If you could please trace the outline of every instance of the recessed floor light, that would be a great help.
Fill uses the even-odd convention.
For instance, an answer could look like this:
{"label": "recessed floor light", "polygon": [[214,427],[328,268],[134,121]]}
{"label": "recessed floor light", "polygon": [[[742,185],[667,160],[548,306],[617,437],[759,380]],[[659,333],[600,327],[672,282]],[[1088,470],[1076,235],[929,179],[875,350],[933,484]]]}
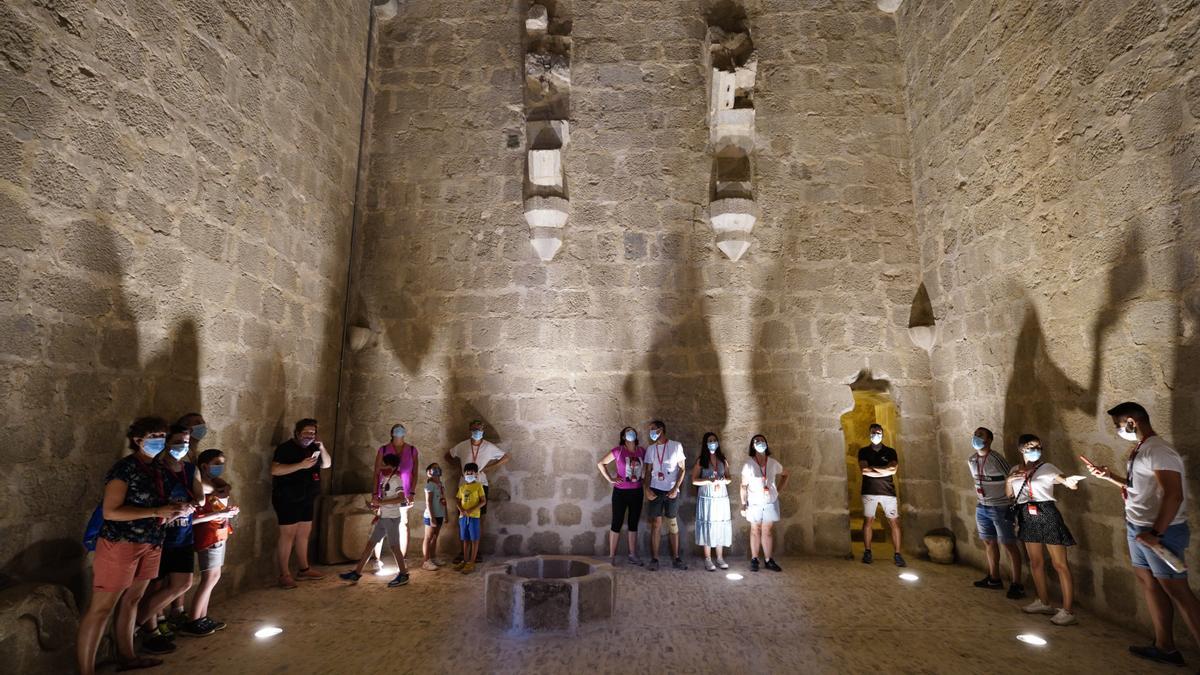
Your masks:
{"label": "recessed floor light", "polygon": [[726,578],[734,581],[741,580],[744,578],[742,574],[732,572],[726,574]]}
{"label": "recessed floor light", "polygon": [[909,572],[899,573],[899,578],[903,580],[911,582],[919,580],[919,576],[917,574]]}
{"label": "recessed floor light", "polygon": [[254,634],[256,638],[269,638],[277,635],[283,632],[282,628],[275,626],[266,626],[257,630]]}
{"label": "recessed floor light", "polygon": [[1047,641],[1043,638],[1034,634],[1018,634],[1016,637],[1019,641],[1036,646],[1043,646],[1047,644]]}
{"label": "recessed floor light", "polygon": [[398,568],[392,568],[387,567],[377,570],[374,574],[375,576],[380,577],[392,576],[398,573]]}

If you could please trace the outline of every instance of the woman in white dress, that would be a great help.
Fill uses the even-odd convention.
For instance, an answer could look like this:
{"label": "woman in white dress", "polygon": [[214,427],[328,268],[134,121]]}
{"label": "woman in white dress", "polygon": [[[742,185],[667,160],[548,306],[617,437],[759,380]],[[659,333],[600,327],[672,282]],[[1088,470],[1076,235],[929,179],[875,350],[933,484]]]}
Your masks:
{"label": "woman in white dress", "polygon": [[[731,545],[732,537],[732,528],[728,486],[731,482],[727,460],[721,451],[718,436],[712,432],[707,432],[703,438],[699,459],[692,470],[691,478],[692,484],[700,487],[697,502],[695,535],[697,544],[704,548],[705,570],[728,569],[729,565],[723,560],[723,549]],[[712,555],[715,551],[715,564]]]}

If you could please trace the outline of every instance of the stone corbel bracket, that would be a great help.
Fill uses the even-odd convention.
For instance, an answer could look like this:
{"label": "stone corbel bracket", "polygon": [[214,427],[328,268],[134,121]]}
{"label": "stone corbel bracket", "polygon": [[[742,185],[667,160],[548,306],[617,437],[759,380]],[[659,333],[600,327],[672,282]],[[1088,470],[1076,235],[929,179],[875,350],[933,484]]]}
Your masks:
{"label": "stone corbel bracket", "polygon": [[755,146],[755,111],[753,99],[758,63],[744,11],[737,3],[721,2],[710,8],[704,48],[705,70],[708,75],[708,101],[709,145],[712,161],[709,202],[709,221],[715,233],[717,247],[731,260],[737,261],[749,248],[752,229],[760,215],[753,188],[753,154]]}
{"label": "stone corbel bracket", "polygon": [[571,23],[562,17],[552,16],[545,5],[531,4],[525,22],[526,50],[524,64],[524,97],[526,121],[526,169],[524,183],[524,215],[530,230],[531,244],[541,260],[551,261],[562,245],[564,227],[569,215],[569,195],[562,156],[569,142],[571,37]]}

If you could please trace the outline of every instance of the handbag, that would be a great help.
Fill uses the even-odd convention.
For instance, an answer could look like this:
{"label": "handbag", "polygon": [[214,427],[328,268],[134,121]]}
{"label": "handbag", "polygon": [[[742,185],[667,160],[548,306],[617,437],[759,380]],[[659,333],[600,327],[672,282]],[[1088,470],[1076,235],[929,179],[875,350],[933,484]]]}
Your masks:
{"label": "handbag", "polygon": [[[1019,496],[1020,492],[1024,490],[1035,473],[1043,465],[1040,464],[1031,471],[1026,474],[1026,478],[1020,489],[1014,494],[1014,502],[1007,507],[1006,512],[1006,516],[1009,521],[1016,521],[1018,514],[1019,505],[1016,500]],[[1032,502],[1032,492],[1030,489],[1030,496]]]}

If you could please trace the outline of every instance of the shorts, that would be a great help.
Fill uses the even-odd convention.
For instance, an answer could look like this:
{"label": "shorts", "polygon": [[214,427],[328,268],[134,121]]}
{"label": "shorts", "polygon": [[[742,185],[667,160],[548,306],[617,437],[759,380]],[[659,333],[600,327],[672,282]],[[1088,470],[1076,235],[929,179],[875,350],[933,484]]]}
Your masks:
{"label": "shorts", "polygon": [[[1187,572],[1175,572],[1156,554],[1146,546],[1135,540],[1137,534],[1150,530],[1151,527],[1135,525],[1127,521],[1127,539],[1132,565],[1137,568],[1149,569],[1154,577],[1160,579],[1187,579]],[[1160,540],[1162,545],[1182,560],[1189,545],[1190,529],[1187,522],[1170,525],[1164,532]]]}
{"label": "shorts", "polygon": [[614,488],[612,492],[611,505],[612,505],[611,532],[619,533],[623,523],[627,526],[629,533],[637,533],[638,525],[643,507],[644,493],[641,487],[633,488]]}
{"label": "shorts", "polygon": [[897,498],[893,496],[879,495],[862,495],[863,513],[865,518],[874,518],[879,506],[883,506],[884,516],[889,519],[894,519],[899,518]]}
{"label": "shorts", "polygon": [[201,572],[217,569],[222,567],[226,552],[226,546],[225,542],[219,542],[207,548],[196,551],[199,570]]}
{"label": "shorts", "polygon": [[276,513],[279,526],[292,525],[303,522],[312,522],[313,518],[315,498],[310,497],[300,500],[282,499],[272,496],[272,505]]}
{"label": "shorts", "polygon": [[656,499],[647,502],[647,517],[653,519],[664,516],[668,518],[673,518],[677,517],[679,506],[679,495],[672,499],[667,498],[668,491],[662,491],[651,487],[652,492],[656,495]]}
{"label": "shorts", "polygon": [[100,536],[97,540],[97,545],[93,562],[93,590],[101,592],[118,593],[130,587],[134,581],[151,580],[157,577],[161,555],[161,548],[152,544],[121,541],[115,542]]}
{"label": "shorts", "polygon": [[983,541],[997,541],[1001,544],[1015,543],[1017,539],[1013,521],[1008,518],[1008,506],[989,506],[977,504],[976,511],[976,520],[978,535]]}
{"label": "shorts", "polygon": [[746,511],[746,517],[749,522],[754,524],[779,522],[780,518],[780,511],[778,501],[755,505],[748,505]]}
{"label": "shorts", "polygon": [[445,520],[445,516],[438,516],[432,518],[432,523],[430,517],[425,517],[423,520],[425,526],[430,527],[435,526],[440,527],[444,524]]}
{"label": "shorts", "polygon": [[[386,537],[390,546],[397,548],[401,547],[402,537],[401,539],[402,518],[380,517],[375,522],[371,533],[369,536],[369,547],[379,543]],[[407,527],[403,528],[407,533]]]}
{"label": "shorts", "polygon": [[191,543],[182,547],[162,548],[158,578],[165,578],[170,574],[193,574],[195,567],[195,553]]}
{"label": "shorts", "polygon": [[459,517],[459,532],[461,541],[478,541],[480,538],[480,518],[474,517]]}

